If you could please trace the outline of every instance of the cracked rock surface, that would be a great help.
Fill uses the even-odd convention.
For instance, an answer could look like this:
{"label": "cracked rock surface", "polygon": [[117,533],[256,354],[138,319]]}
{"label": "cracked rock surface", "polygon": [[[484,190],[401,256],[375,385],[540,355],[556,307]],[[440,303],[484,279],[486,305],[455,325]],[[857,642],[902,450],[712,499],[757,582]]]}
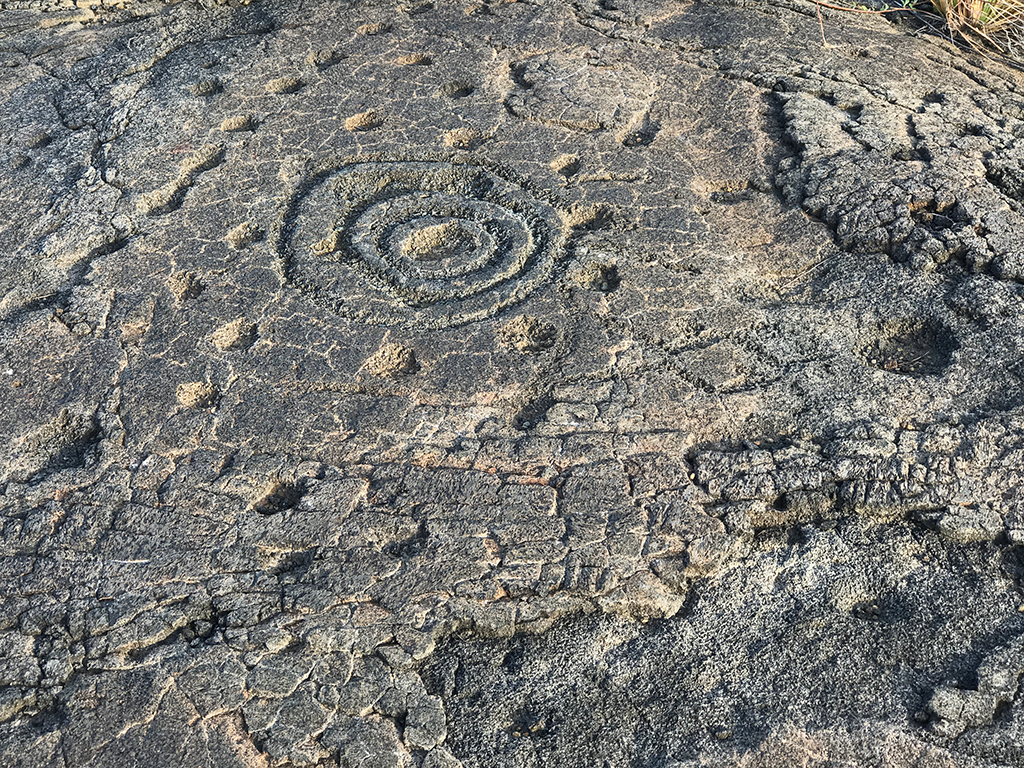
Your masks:
{"label": "cracked rock surface", "polygon": [[820,12],[811,3],[647,0],[208,1],[78,4],[61,0],[3,0],[0,17],[0,765],[33,768],[168,766],[443,768],[498,766],[1024,766],[1024,76],[902,19]]}

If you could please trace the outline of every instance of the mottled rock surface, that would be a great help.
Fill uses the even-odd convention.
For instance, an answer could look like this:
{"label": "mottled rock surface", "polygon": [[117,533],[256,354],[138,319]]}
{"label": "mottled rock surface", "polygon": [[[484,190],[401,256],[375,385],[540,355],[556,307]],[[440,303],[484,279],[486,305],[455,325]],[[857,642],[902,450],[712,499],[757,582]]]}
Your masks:
{"label": "mottled rock surface", "polygon": [[122,2],[79,8],[65,1],[3,0],[0,14],[0,764],[7,766],[322,766],[412,768],[508,766],[1024,766],[1024,77],[1013,67],[960,49],[912,19],[817,12],[812,3],[647,0]]}

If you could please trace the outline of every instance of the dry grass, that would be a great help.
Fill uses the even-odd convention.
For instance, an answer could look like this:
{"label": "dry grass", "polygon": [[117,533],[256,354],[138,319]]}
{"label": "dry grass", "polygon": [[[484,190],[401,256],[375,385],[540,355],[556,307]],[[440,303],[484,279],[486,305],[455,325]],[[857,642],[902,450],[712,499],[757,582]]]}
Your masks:
{"label": "dry grass", "polygon": [[951,35],[959,36],[976,48],[982,42],[1002,54],[1020,60],[1024,51],[1024,0],[931,0],[931,6],[935,14],[943,19]]}
{"label": "dry grass", "polygon": [[820,7],[862,14],[885,14],[899,12],[909,12],[939,19],[951,39],[959,38],[983,55],[999,54],[1018,63],[1024,63],[1024,0],[904,0],[893,6],[886,5],[881,9],[870,9],[858,4],[854,6],[839,5],[816,0],[821,23]]}

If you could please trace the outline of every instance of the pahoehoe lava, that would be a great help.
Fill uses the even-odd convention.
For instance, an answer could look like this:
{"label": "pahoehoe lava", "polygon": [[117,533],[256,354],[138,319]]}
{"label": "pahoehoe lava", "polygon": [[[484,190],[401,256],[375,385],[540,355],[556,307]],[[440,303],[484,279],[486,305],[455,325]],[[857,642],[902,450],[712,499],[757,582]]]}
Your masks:
{"label": "pahoehoe lava", "polygon": [[0,18],[0,766],[14,768],[804,768],[1022,768],[1024,761],[1024,88],[1020,71],[961,49],[901,14],[841,14],[809,0],[172,0],[1,0]]}

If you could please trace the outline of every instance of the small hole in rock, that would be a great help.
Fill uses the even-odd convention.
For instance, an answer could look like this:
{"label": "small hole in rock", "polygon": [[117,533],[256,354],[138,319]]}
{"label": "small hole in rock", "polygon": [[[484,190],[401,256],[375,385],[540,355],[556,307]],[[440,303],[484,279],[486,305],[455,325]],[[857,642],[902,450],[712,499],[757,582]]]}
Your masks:
{"label": "small hole in rock", "polygon": [[906,318],[888,321],[872,334],[860,350],[860,354],[867,364],[884,371],[907,376],[939,375],[950,365],[953,354],[959,346],[951,329],[939,321],[919,318]]}

